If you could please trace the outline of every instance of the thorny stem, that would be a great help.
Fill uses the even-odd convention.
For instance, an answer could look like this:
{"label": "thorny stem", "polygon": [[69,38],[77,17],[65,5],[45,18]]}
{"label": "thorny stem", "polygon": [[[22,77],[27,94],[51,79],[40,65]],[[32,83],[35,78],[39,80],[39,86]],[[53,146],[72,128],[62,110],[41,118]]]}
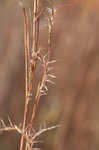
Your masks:
{"label": "thorny stem", "polygon": [[[40,141],[36,140],[38,136],[39,137],[46,132],[47,132],[54,129],[61,127],[63,125],[57,125],[55,126],[50,127],[46,128],[42,128],[44,129],[38,131],[32,136],[31,137],[26,134],[24,134],[24,138],[26,139],[28,146],[27,148],[29,148],[29,150],[31,150],[31,146],[29,145],[33,144],[32,145],[39,142]],[[1,128],[0,126],[0,132],[4,132],[4,131],[8,132],[15,131],[20,134],[22,135],[22,132],[20,128],[16,125],[11,122],[10,118],[8,119],[10,124],[8,127],[3,120],[0,120],[0,122],[2,126]]]}
{"label": "thorny stem", "polygon": [[[35,118],[36,113],[38,104],[39,103],[40,93],[40,88],[41,90],[43,86],[45,81],[46,71],[46,65],[44,68],[44,72],[42,78],[41,84],[38,85],[37,93],[36,94],[33,107],[32,114],[30,122],[29,134],[31,133],[32,125],[33,127],[33,122]],[[34,28],[32,28],[36,30],[33,32],[33,35],[35,35],[35,38],[33,38],[38,40],[35,40],[37,43],[33,42],[35,44],[34,47],[37,46],[38,43],[39,31],[39,19],[38,21],[39,17],[37,20],[37,14],[36,16],[37,12],[37,0],[35,0],[34,3],[35,3],[34,6],[34,23],[33,21],[34,25]],[[51,41],[52,27],[52,23],[50,18],[49,27],[49,32],[48,47],[48,53],[50,51],[51,47]],[[44,63],[43,65],[45,65]]]}
{"label": "thorny stem", "polygon": [[[29,135],[31,134],[31,130],[33,125],[33,121],[34,121],[37,109],[40,97],[41,92],[39,91],[42,90],[43,87],[46,81],[47,67],[47,65],[44,61],[43,63],[43,58],[41,58],[42,60],[43,65],[44,69],[43,67],[44,70],[42,78],[41,83],[38,84],[37,92],[35,98],[33,107],[32,114],[30,122]],[[49,31],[48,46],[48,54],[50,52],[51,46],[51,42],[52,38],[51,40],[52,30],[52,20],[50,20],[54,18],[49,18]],[[38,36],[39,32],[38,31],[36,35]],[[53,17],[52,15],[51,17]],[[48,59],[50,59],[49,57]]]}
{"label": "thorny stem", "polygon": [[[45,84],[47,69],[46,63],[44,61],[43,63],[43,58],[41,58],[42,60],[42,62],[44,66],[44,72],[42,78],[41,83],[39,83],[37,90],[37,91],[34,101],[32,112],[31,121],[30,119],[30,124],[28,132],[28,136],[30,136],[33,125],[33,124],[35,117],[39,101],[41,92],[40,91],[44,85]],[[37,52],[38,41],[39,35],[39,19],[37,19],[37,14],[36,16],[37,12],[37,1],[35,0],[34,3],[34,15],[33,19],[34,17],[33,22],[34,20],[33,25],[33,45],[34,43],[32,51],[35,53],[35,51]],[[52,38],[51,40],[52,33],[52,29],[53,23],[52,25],[53,18],[53,14],[51,14],[51,19],[49,16],[49,27],[48,25],[49,29],[49,33],[48,44],[48,50],[49,56],[48,54],[48,59],[50,59],[51,42]],[[26,144],[26,149],[24,150],[28,150],[28,144]]]}
{"label": "thorny stem", "polygon": [[[31,143],[32,145],[37,141],[35,141],[37,137],[38,137],[45,132],[49,131],[58,127],[60,126],[55,126],[47,128],[45,128],[35,133],[34,136],[31,137],[31,132],[33,125],[35,117],[37,111],[37,107],[41,96],[46,94],[46,91],[48,90],[46,86],[46,82],[51,81],[47,79],[48,75],[48,64],[52,63],[54,61],[50,62],[49,59],[49,55],[47,55],[48,57],[46,61],[45,57],[46,55],[42,57],[38,50],[39,40],[39,19],[40,15],[38,15],[38,4],[39,0],[33,0],[33,7],[34,5],[33,12],[33,17],[32,26],[33,24],[32,31],[33,31],[32,35],[33,39],[32,48],[32,55],[31,57],[30,48],[29,30],[28,17],[26,11],[26,10],[22,4],[22,8],[24,19],[24,38],[25,56],[25,103],[24,116],[22,130],[15,125],[14,126],[9,118],[10,127],[7,127],[3,120],[1,120],[2,126],[3,124],[3,128],[4,129],[0,128],[0,131],[17,131],[20,135],[21,133],[20,150],[23,150],[25,147],[25,150],[30,150],[31,148]],[[28,122],[27,117],[29,109],[29,103],[31,96],[33,88],[33,83],[34,75],[38,58],[39,58],[42,63],[43,67],[43,73],[42,77],[41,82],[39,82],[37,89],[36,96],[35,96],[33,105],[31,117],[28,131],[26,133],[27,123]],[[48,48],[48,53],[50,52],[51,48],[51,40],[53,21],[53,12],[49,18],[49,29]],[[43,87],[45,89],[47,90],[44,91],[43,91]],[[53,77],[53,75],[50,75],[49,73],[49,75]],[[42,94],[41,90],[44,93]]]}
{"label": "thorny stem", "polygon": [[[29,38],[28,21],[28,19],[25,8],[23,7],[24,23],[24,36],[25,54],[25,104],[24,117],[22,131],[22,135],[20,145],[20,150],[23,150],[25,142],[26,142],[25,149],[26,150],[28,150],[28,143],[29,142],[25,141],[25,135],[24,137],[26,130],[25,132],[27,125],[27,117],[29,105],[29,103],[33,89],[33,85],[34,75],[36,67],[38,57],[37,55],[38,51],[39,35],[39,25],[38,8],[38,0],[34,0],[33,3],[33,9],[32,30],[33,31],[32,35],[33,39],[32,46],[32,56],[30,56],[29,41],[30,43]],[[42,60],[44,66],[45,64],[44,69],[44,73],[42,77],[41,83],[39,83],[37,90],[37,92],[34,100],[32,112],[30,121],[29,126],[28,133],[27,131],[28,137],[31,135],[31,132],[33,125],[36,113],[38,104],[39,102],[41,91],[40,91],[45,83],[46,73],[46,71],[47,67],[45,62],[43,62],[43,57]],[[51,47],[51,43],[52,25],[52,18],[50,18],[49,16],[49,30],[48,47],[48,52],[50,52]],[[48,59],[49,61],[49,57],[48,55]],[[52,17],[52,15],[50,16]],[[49,54],[50,56],[50,53]]]}

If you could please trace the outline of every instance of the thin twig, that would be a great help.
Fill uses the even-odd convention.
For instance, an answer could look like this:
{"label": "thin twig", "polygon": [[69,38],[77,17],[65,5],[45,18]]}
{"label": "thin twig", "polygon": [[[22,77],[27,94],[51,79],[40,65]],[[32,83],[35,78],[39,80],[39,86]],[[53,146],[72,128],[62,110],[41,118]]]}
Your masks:
{"label": "thin twig", "polygon": [[21,139],[20,146],[20,150],[23,150],[24,140],[24,136],[26,125],[27,118],[28,108],[29,103],[28,88],[28,56],[29,58],[28,53],[29,53],[28,48],[29,48],[28,45],[28,38],[27,40],[28,34],[27,36],[28,32],[27,19],[26,11],[24,7],[21,9],[23,10],[24,20],[24,38],[25,52],[25,105],[24,116],[23,125],[22,134],[23,132]]}
{"label": "thin twig", "polygon": [[[34,6],[33,11],[33,24],[32,22],[33,26],[33,30],[32,28],[33,34],[33,38],[32,53],[32,58],[30,66],[29,75],[29,92],[31,95],[33,88],[33,84],[34,74],[36,67],[37,57],[36,59],[36,55],[38,40],[39,36],[38,35],[39,29],[38,31],[39,27],[38,25],[39,25],[36,18],[37,16],[37,12],[38,0],[34,0],[33,3],[33,8]],[[30,127],[28,131],[28,137],[30,135],[32,127],[32,123],[30,120]],[[28,143],[26,143],[25,150],[29,149],[28,148]]]}
{"label": "thin twig", "polygon": [[54,129],[59,128],[62,126],[60,125],[55,125],[57,126],[53,126],[51,127],[45,128],[37,132],[32,138],[32,139],[34,142],[36,138],[39,137],[46,132],[50,131]]}

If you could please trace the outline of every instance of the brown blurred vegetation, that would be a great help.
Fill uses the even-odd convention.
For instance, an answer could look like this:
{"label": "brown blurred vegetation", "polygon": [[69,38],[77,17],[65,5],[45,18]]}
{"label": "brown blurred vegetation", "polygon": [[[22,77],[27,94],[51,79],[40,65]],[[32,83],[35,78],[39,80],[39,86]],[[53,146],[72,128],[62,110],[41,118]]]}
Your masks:
{"label": "brown blurred vegetation", "polygon": [[[54,75],[55,73],[57,78],[55,81],[56,85],[54,87],[50,86],[49,91],[47,97],[42,97],[41,100],[36,122],[40,124],[45,121],[49,123],[49,124],[54,123],[53,124],[62,122],[64,126],[56,132],[55,131],[47,134],[42,150],[94,150],[98,150],[99,148],[99,108],[99,28],[99,4],[98,0],[65,0],[60,0],[56,7],[55,24],[55,28],[53,37],[54,41],[54,48],[52,52],[52,59],[56,59],[57,62],[54,68]],[[18,124],[22,121],[23,117],[24,105],[24,57],[23,24],[23,18],[22,13],[20,8],[15,1],[10,0],[9,3],[5,0],[0,1],[0,118],[2,118],[7,122],[8,114],[14,123]],[[19,147],[19,136],[14,133],[0,133],[0,149],[6,150],[17,150]],[[45,40],[47,35],[42,27],[41,46],[46,46]]]}

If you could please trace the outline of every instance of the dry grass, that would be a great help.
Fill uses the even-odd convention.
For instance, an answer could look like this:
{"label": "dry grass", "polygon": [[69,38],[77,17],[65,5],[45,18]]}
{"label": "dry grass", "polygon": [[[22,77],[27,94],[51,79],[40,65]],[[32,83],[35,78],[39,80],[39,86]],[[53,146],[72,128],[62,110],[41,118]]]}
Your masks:
{"label": "dry grass", "polygon": [[[40,99],[40,98],[42,95],[46,95],[48,90],[47,85],[47,83],[52,83],[53,85],[53,81],[50,80],[53,78],[55,78],[55,76],[49,73],[52,68],[51,65],[57,61],[51,60],[50,61],[50,56],[52,45],[52,34],[53,24],[54,10],[51,6],[51,8],[45,7],[44,8],[40,7],[39,8],[40,4],[39,0],[33,0],[32,2],[33,6],[32,9],[28,8],[28,9],[24,7],[24,6],[21,2],[21,7],[23,12],[24,22],[24,39],[25,59],[25,101],[24,116],[22,126],[21,128],[14,124],[13,124],[11,120],[9,118],[9,125],[6,125],[2,119],[1,122],[0,131],[17,131],[21,136],[20,146],[20,150],[26,149],[24,150],[30,150],[32,149],[35,142],[37,143],[39,141],[36,141],[37,137],[46,132],[54,129],[58,127],[59,127],[59,125],[50,127],[48,127],[41,129],[38,131],[34,133],[33,131],[35,122],[34,122],[36,115],[37,110]],[[47,14],[48,20],[48,48],[46,54],[42,52],[42,50],[39,45],[39,35],[40,37],[39,26],[40,18],[41,18],[43,14]],[[35,72],[37,67],[39,67],[39,63],[41,65],[42,69],[42,76],[40,81],[39,82],[37,87],[35,96],[33,98],[33,85],[35,77]],[[29,109],[29,105],[31,100],[33,101],[32,104],[32,112],[30,115],[30,120],[28,120]],[[31,32],[32,30],[32,37],[30,36]],[[30,23],[30,17],[32,21]]]}

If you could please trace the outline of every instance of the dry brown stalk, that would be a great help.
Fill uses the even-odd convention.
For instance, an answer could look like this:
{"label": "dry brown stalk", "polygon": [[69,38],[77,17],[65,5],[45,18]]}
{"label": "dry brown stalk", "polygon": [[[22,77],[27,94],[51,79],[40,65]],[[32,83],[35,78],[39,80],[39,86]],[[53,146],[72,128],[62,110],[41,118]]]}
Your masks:
{"label": "dry brown stalk", "polygon": [[[35,57],[33,58],[39,58],[43,64],[43,66],[44,72],[42,78],[41,83],[39,83],[37,90],[37,91],[34,101],[32,113],[31,117],[30,124],[28,132],[28,136],[32,135],[31,134],[31,132],[33,125],[33,124],[35,117],[37,109],[38,104],[39,102],[40,96],[45,94],[47,93],[43,90],[43,88],[47,90],[46,91],[48,90],[46,84],[46,83],[48,80],[47,74],[48,70],[48,64],[47,66],[48,61],[47,63],[41,56],[40,53],[39,53],[37,48],[38,48],[39,32],[39,24],[38,9],[38,4],[37,0],[34,0],[34,8],[33,23],[33,40],[32,55],[34,55]],[[48,51],[50,51],[51,47],[51,42],[52,26],[52,17],[53,17],[51,13],[51,19],[49,16],[49,32],[48,47]],[[25,150],[28,150],[28,144],[27,142]],[[32,59],[33,63],[31,64],[35,64],[36,62],[36,61]],[[33,68],[31,74],[33,77]],[[49,56],[48,59],[50,59]],[[36,68],[34,67],[33,67],[34,69]],[[33,86],[32,83],[31,85]],[[32,91],[32,86],[31,89]],[[35,55],[36,53],[36,56]],[[42,93],[43,91],[43,94]]]}
{"label": "dry brown stalk", "polygon": [[[35,117],[37,109],[37,108],[39,101],[41,95],[45,95],[47,90],[48,90],[46,84],[46,82],[50,82],[52,81],[48,80],[48,69],[49,59],[51,58],[49,58],[51,47],[51,39],[52,31],[53,21],[52,23],[53,19],[53,13],[52,15],[53,10],[50,11],[52,11],[50,16],[49,17],[49,26],[48,24],[49,30],[48,46],[48,53],[46,57],[48,57],[46,60],[44,56],[44,59],[37,50],[38,46],[39,30],[39,18],[36,17],[38,17],[37,14],[38,14],[37,9],[37,1],[35,0],[34,3],[34,9],[33,24],[33,43],[32,54],[36,55],[35,54],[35,52],[38,52],[36,56],[41,61],[43,65],[43,70],[44,70],[41,82],[38,85],[37,91],[34,101],[32,113],[30,122],[30,126],[28,132],[28,136],[32,135],[31,134],[31,132],[33,125],[33,124]],[[28,144],[26,144],[26,146],[25,150],[28,150]]]}
{"label": "dry brown stalk", "polygon": [[[47,90],[48,90],[46,84],[47,80],[48,68],[48,63],[50,62],[48,62],[50,58],[48,57],[48,59],[48,60],[41,56],[39,52],[37,54],[38,59],[40,59],[43,65],[43,74],[42,78],[41,83],[39,83],[37,90],[36,96],[35,97],[34,104],[33,108],[32,113],[30,124],[30,128],[29,133],[30,135],[33,124],[33,120],[34,122],[36,112],[40,97],[42,95],[41,91],[42,91],[44,96],[45,92],[44,93],[43,88]],[[35,2],[34,11],[34,26],[35,26],[36,25],[37,25],[36,28],[34,27],[34,28],[35,30],[35,32],[32,33],[35,35],[35,39],[39,40],[38,39],[39,35],[38,29],[36,31],[36,29],[37,28],[40,28],[38,27],[39,23],[38,21],[39,21],[36,14],[38,14],[36,10],[37,10],[37,2]],[[49,17],[50,22],[49,23],[49,32],[48,47],[48,56],[49,56],[50,51],[51,47],[51,43],[52,27],[52,17],[53,17],[51,13],[51,17]],[[36,43],[37,42],[38,45],[38,41],[37,41],[33,43],[37,46]]]}
{"label": "dry brown stalk", "polygon": [[[32,14],[33,13],[31,26],[32,34],[32,49],[30,43],[30,38],[28,14],[26,9],[22,3],[21,3],[24,19],[24,39],[25,59],[25,100],[24,117],[22,127],[22,129],[12,123],[10,119],[8,119],[10,124],[10,126],[6,126],[6,125],[3,120],[0,120],[2,127],[0,127],[0,131],[17,131],[21,136],[20,146],[20,150],[29,150],[33,149],[34,143],[37,142],[39,142],[35,139],[45,132],[49,131],[58,127],[60,126],[54,126],[47,128],[42,129],[37,132],[34,134],[32,130],[34,125],[34,121],[35,119],[38,106],[40,98],[42,95],[46,95],[48,90],[47,85],[48,82],[53,83],[50,79],[51,78],[55,78],[55,76],[51,74],[50,73],[51,68],[52,69],[50,65],[57,61],[50,61],[50,56],[52,45],[52,34],[53,22],[53,18],[54,14],[53,13],[53,9],[49,8],[50,12],[48,16],[48,35],[49,33],[48,40],[48,45],[47,54],[42,54],[40,49],[39,46],[39,25],[40,17],[44,11],[47,12],[44,9],[40,10],[39,9],[39,0],[33,0],[33,12],[29,12]],[[29,104],[30,100],[33,99],[33,83],[35,71],[38,64],[38,62],[42,65],[43,75],[42,73],[41,81],[39,81],[37,88],[36,94],[34,97],[33,106],[30,107],[32,107],[32,111],[30,120],[28,122]],[[32,145],[32,149],[31,147]]]}
{"label": "dry brown stalk", "polygon": [[[37,17],[38,11],[37,13],[38,9],[38,0],[34,0],[33,3],[33,8],[34,6],[33,11],[33,30],[32,28],[33,33],[33,37],[32,52],[32,58],[30,68],[30,77],[29,81],[30,79],[29,86],[29,92],[31,95],[33,88],[33,84],[34,74],[36,66],[37,61],[37,57],[36,52],[37,54],[37,49],[38,45],[37,47],[39,35],[38,31],[39,33],[39,19],[37,19]],[[33,121],[34,117],[31,117],[30,125],[28,126],[30,126],[28,131],[28,135],[30,136],[32,127],[33,125]],[[34,103],[33,109],[33,113],[32,113],[33,115],[35,110],[36,112],[36,108]],[[26,143],[26,145],[25,150],[28,150],[28,143]]]}
{"label": "dry brown stalk", "polygon": [[36,49],[36,34],[37,36],[36,32],[37,18],[37,0],[34,0],[33,5],[34,6],[33,11],[33,42],[32,49],[32,53],[35,53]]}
{"label": "dry brown stalk", "polygon": [[[25,89],[25,93],[26,97],[25,104],[24,117],[23,126],[22,133],[23,133],[21,138],[20,149],[21,150],[23,150],[24,142],[24,134],[26,126],[27,118],[28,111],[28,107],[30,99],[31,93],[32,95],[33,82],[35,69],[36,63],[35,57],[33,56],[32,61],[29,65],[30,58],[29,53],[30,55],[29,46],[29,38],[28,33],[29,35],[28,28],[28,23],[26,11],[24,7],[23,6],[24,22],[24,35],[25,51],[25,81],[26,79],[25,84],[26,88]],[[33,43],[32,54],[34,55],[36,46],[36,16],[37,4],[37,0],[34,0],[34,5],[33,3],[34,8],[33,11],[34,9],[33,26]],[[30,71],[28,68],[30,64]]]}
{"label": "dry brown stalk", "polygon": [[25,8],[23,7],[24,22],[24,38],[25,52],[25,102],[24,117],[23,123],[22,134],[23,132],[21,139],[20,146],[20,150],[23,150],[24,142],[24,136],[26,125],[27,118],[28,108],[29,102],[28,87],[28,66],[29,52],[28,37],[28,28],[27,24],[28,26],[27,20],[27,16]]}

